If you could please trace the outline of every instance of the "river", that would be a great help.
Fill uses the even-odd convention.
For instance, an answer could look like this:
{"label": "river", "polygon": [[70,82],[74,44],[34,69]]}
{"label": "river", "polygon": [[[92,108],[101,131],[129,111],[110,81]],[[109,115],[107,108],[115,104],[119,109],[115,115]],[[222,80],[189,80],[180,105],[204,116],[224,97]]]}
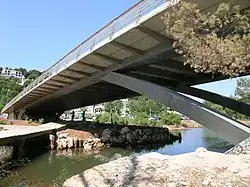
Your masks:
{"label": "river", "polygon": [[83,149],[77,149],[59,152],[60,151],[47,151],[39,155],[32,155],[28,158],[32,159],[26,166],[18,169],[10,176],[0,181],[0,187],[48,187],[50,186],[55,187],[60,186],[67,179],[73,175],[80,173],[92,167],[121,157],[152,152],[158,152],[167,155],[175,155],[195,151],[199,147],[204,147],[211,151],[224,152],[229,149],[232,145],[220,138],[210,131],[204,128],[198,128],[196,129],[182,130],[182,143],[177,142],[172,145],[166,145],[158,149],[148,150],[138,150],[115,148],[106,148],[99,152],[94,154],[88,155],[81,150]]}

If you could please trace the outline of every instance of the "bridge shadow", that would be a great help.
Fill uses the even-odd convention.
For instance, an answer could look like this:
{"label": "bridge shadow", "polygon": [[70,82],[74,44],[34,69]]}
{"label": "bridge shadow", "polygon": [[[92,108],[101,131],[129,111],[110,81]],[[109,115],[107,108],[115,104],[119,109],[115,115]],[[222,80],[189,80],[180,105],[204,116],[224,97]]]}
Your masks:
{"label": "bridge shadow", "polygon": [[[97,173],[99,179],[97,179],[101,181],[107,186],[113,187],[118,181],[120,187],[124,187],[128,186],[133,187],[137,187],[137,184],[133,182],[134,177],[135,179],[135,174],[137,169],[138,163],[137,157],[135,156],[129,158],[130,163],[126,163],[126,165],[121,165],[121,167],[125,167],[125,171],[122,177],[122,179],[120,179],[118,175],[120,174],[118,172],[115,176],[111,176],[107,174],[110,173],[106,170],[97,169],[97,167],[92,168],[90,169],[94,171],[94,173]],[[84,173],[83,173],[79,175],[80,178],[83,186],[86,187],[90,187],[91,183],[92,182],[88,181],[84,175]],[[126,166],[130,165],[129,166],[129,167]],[[118,167],[117,165],[116,167]],[[106,177],[105,175],[106,173]],[[119,178],[119,180],[117,179]],[[100,185],[99,183],[98,185]],[[121,169],[122,171],[122,168]]]}

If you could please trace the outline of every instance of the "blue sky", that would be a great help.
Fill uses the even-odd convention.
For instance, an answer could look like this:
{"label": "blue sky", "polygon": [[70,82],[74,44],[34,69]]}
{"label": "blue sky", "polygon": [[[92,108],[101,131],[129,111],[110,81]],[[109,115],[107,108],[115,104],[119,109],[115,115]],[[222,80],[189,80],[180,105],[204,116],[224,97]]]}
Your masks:
{"label": "blue sky", "polygon": [[[109,0],[101,1],[93,0],[89,1],[77,0],[66,1],[58,0],[52,0],[35,1],[31,0],[19,1],[9,0],[0,2],[0,23],[1,27],[0,32],[0,49],[1,61],[0,66],[5,66],[13,68],[22,67],[29,69],[34,69],[45,70],[77,45],[95,32],[114,18],[137,2],[137,0]],[[216,92],[228,96],[233,93],[236,85],[236,80],[226,80],[219,84],[215,83],[199,86],[200,88]]]}

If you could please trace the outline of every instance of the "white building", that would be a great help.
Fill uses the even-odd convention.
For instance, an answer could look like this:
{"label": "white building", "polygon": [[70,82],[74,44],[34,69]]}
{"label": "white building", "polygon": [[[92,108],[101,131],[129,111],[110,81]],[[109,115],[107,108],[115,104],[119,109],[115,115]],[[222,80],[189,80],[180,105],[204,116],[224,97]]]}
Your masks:
{"label": "white building", "polygon": [[15,78],[19,80],[18,82],[22,85],[23,85],[24,81],[24,76],[21,71],[12,70],[12,69],[3,68],[3,70],[1,72],[1,76],[11,78],[11,77]]}

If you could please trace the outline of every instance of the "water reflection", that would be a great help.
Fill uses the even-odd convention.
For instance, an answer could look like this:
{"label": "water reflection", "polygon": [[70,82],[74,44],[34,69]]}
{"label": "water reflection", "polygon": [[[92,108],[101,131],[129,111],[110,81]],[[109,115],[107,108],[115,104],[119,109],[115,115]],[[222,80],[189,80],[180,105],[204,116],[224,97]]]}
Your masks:
{"label": "water reflection", "polygon": [[14,175],[12,175],[5,179],[0,182],[0,187],[9,187],[7,186],[16,187],[30,187],[37,186],[35,187],[61,186],[62,183],[71,176],[82,172],[97,165],[126,156],[133,154],[143,154],[143,153],[156,151],[163,154],[168,155],[173,155],[185,153],[195,151],[199,147],[204,147],[210,150],[214,151],[223,152],[230,148],[232,145],[225,141],[206,129],[192,129],[181,131],[182,135],[182,142],[180,143],[177,142],[172,145],[167,145],[162,147],[158,149],[138,149],[136,150],[132,149],[110,148],[106,148],[102,150],[98,150],[94,153],[86,152],[82,149],[78,149],[59,151],[49,151],[43,154],[32,161],[32,163],[25,167],[17,170]]}

